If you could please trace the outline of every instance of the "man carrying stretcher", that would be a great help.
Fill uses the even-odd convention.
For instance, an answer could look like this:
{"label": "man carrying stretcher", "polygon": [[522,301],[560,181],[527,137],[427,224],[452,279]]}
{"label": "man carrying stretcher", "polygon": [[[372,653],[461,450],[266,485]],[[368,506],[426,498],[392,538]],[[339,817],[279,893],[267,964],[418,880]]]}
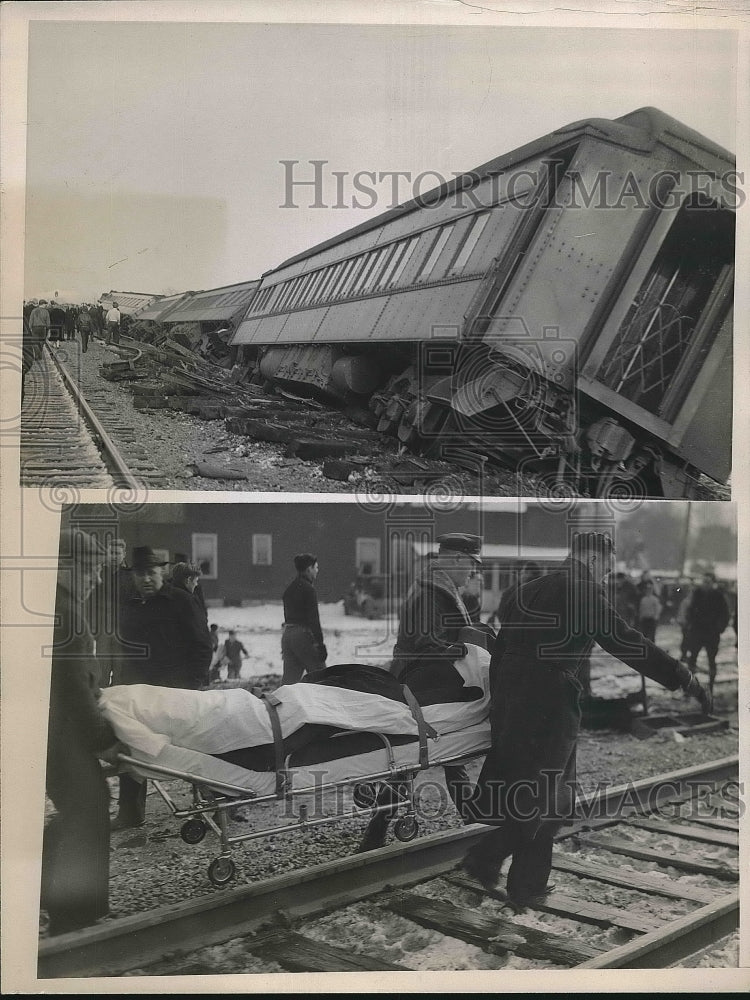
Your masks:
{"label": "man carrying stretcher", "polygon": [[473,801],[466,806],[476,821],[496,827],[472,847],[462,863],[465,870],[488,888],[497,882],[504,859],[513,857],[507,880],[507,899],[517,910],[534,904],[551,890],[548,880],[552,864],[553,837],[564,821],[574,815],[576,746],[580,722],[580,671],[595,642],[639,673],[672,691],[681,688],[699,701],[704,712],[710,712],[711,700],[691,671],[625,622],[605,596],[604,582],[614,567],[614,547],[610,535],[583,531],[574,537],[569,558],[555,571],[517,587],[501,605],[501,628],[490,665],[492,745],[479,777]]}
{"label": "man carrying stretcher", "polygon": [[[427,560],[424,568],[409,590],[401,611],[397,639],[393,653],[392,671],[401,683],[409,687],[419,701],[419,691],[435,688],[459,689],[463,682],[454,667],[456,661],[465,655],[465,649],[459,638],[462,629],[471,628],[472,620],[460,592],[472,576],[481,569],[481,537],[462,533],[450,533],[437,537],[439,548],[436,556]],[[471,793],[472,786],[464,765],[445,766],[444,771],[449,793],[459,814],[464,816],[465,804]],[[390,817],[386,811],[375,815],[369,825],[358,850],[364,851],[383,846]],[[486,637],[478,634],[478,641],[483,644]]]}

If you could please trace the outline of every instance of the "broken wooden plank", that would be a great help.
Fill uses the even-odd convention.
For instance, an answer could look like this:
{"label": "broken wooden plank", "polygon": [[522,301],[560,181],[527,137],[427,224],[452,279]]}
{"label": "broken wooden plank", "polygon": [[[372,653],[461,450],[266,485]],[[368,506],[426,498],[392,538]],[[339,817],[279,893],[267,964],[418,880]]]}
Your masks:
{"label": "broken wooden plank", "polygon": [[[645,933],[662,925],[646,917],[605,905],[580,899],[561,892],[553,891],[530,908],[602,927],[617,927],[638,933]],[[460,887],[504,901],[506,893],[496,889],[487,889],[464,875],[450,875],[443,878],[447,881]]]}
{"label": "broken wooden plank", "polygon": [[610,839],[594,834],[579,834],[576,839],[582,844],[639,860],[653,862],[661,866],[678,868],[680,870],[696,874],[701,874],[727,881],[739,881],[739,872],[724,864],[709,863],[696,860],[687,856],[672,852],[668,853],[637,846],[627,841],[616,839]]}
{"label": "broken wooden plank", "polygon": [[595,862],[581,860],[562,853],[554,853],[552,867],[557,870],[609,884],[674,899],[682,899],[702,903],[712,902],[716,895],[709,890],[691,886],[683,886],[678,883],[655,877],[648,874],[634,871],[617,871]]}
{"label": "broken wooden plank", "polygon": [[342,457],[357,449],[359,442],[328,439],[316,439],[292,437],[287,447],[286,454],[290,457],[298,457],[304,461],[333,457]]}
{"label": "broken wooden plank", "polygon": [[716,845],[735,847],[739,846],[739,833],[710,830],[686,823],[682,824],[643,818],[633,818],[628,820],[628,825],[666,835],[675,836]]}
{"label": "broken wooden plank", "polygon": [[194,473],[197,476],[214,479],[241,480],[248,480],[248,473],[235,467],[224,467],[204,462],[197,462],[188,466]]}
{"label": "broken wooden plank", "polygon": [[388,909],[421,925],[436,930],[445,935],[458,938],[495,954],[514,953],[522,957],[543,960],[569,966],[600,954],[600,950],[554,933],[532,928],[501,917],[489,917],[463,907],[458,907],[446,901],[427,898],[415,893],[393,892],[385,904]]}
{"label": "broken wooden plank", "polygon": [[300,432],[301,427],[288,427],[266,420],[259,420],[244,418],[232,421],[232,429],[235,433],[239,433],[260,441],[279,443],[289,443],[294,436]]}
{"label": "broken wooden plank", "polygon": [[405,971],[406,967],[374,956],[356,953],[348,949],[339,948],[292,931],[282,931],[269,935],[264,935],[262,939],[254,943],[252,938],[248,939],[248,949],[259,957],[274,961],[291,972],[340,972]]}

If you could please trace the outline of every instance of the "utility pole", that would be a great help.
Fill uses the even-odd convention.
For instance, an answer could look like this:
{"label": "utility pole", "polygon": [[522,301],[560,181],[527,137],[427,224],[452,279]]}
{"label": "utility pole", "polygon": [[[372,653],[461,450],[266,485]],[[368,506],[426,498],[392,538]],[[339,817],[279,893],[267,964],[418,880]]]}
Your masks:
{"label": "utility pole", "polygon": [[686,514],[682,541],[681,568],[680,572],[683,577],[687,575],[687,564],[691,525],[692,501],[687,501],[686,506]]}

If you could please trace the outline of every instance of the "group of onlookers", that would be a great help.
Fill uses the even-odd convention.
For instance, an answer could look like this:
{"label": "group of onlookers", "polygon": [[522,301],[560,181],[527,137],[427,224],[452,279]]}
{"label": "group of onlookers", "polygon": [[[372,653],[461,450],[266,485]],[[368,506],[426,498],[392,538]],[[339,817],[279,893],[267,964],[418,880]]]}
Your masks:
{"label": "group of onlookers", "polygon": [[26,378],[35,361],[41,359],[44,345],[51,341],[71,341],[79,337],[83,353],[87,353],[90,340],[96,336],[105,343],[119,344],[121,332],[125,331],[130,318],[121,313],[116,301],[106,312],[100,304],[60,305],[39,298],[38,302],[25,303],[23,310],[22,383],[22,400],[24,395]]}
{"label": "group of onlookers", "polygon": [[672,592],[666,593],[646,570],[636,584],[623,572],[616,573],[614,587],[614,602],[618,612],[628,623],[636,626],[645,635],[654,642],[657,628],[666,614],[680,626],[682,634],[680,657],[694,672],[700,652],[705,650],[709,672],[709,686],[713,690],[716,674],[716,659],[721,635],[731,623],[736,635],[737,613],[735,595],[721,587],[712,571],[705,572],[697,583],[688,579],[682,580]]}

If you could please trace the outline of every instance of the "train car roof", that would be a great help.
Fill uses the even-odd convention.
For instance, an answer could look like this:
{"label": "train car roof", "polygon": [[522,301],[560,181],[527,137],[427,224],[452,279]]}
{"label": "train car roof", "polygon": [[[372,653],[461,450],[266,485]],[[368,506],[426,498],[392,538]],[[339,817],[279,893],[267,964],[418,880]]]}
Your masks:
{"label": "train car roof", "polygon": [[228,320],[240,309],[244,309],[260,283],[258,278],[217,288],[186,293],[183,299],[170,311],[169,322],[183,322],[215,320],[219,321]]}
{"label": "train car roof", "polygon": [[653,107],[643,107],[614,120],[595,118],[585,119],[571,123],[466,172],[447,183],[312,247],[286,260],[264,273],[269,274],[322,252],[340,243],[379,227],[391,221],[460,190],[468,189],[483,179],[503,172],[516,163],[532,158],[552,147],[563,145],[575,135],[580,136],[589,135],[618,146],[623,146],[639,153],[649,153],[663,137],[666,142],[670,137],[695,148],[697,156],[708,154],[710,158],[726,161],[729,166],[736,162],[733,154],[676,119]]}
{"label": "train car roof", "polygon": [[147,320],[160,321],[165,315],[169,313],[183,300],[185,293],[178,293],[170,296],[163,296],[156,300],[149,303],[134,313],[134,318],[138,320]]}

